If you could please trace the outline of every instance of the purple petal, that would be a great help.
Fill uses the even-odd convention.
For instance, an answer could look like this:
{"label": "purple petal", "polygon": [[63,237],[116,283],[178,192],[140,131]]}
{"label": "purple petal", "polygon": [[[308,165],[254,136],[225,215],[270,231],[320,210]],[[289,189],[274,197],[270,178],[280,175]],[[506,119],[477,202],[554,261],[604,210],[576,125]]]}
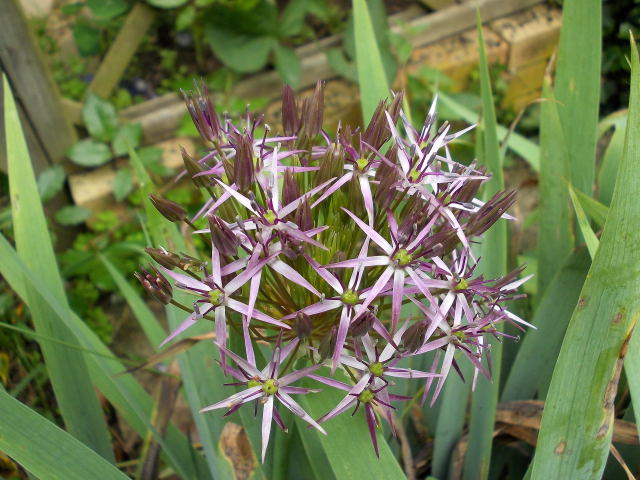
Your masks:
{"label": "purple petal", "polygon": [[379,458],[379,454],[378,447],[376,431],[377,422],[373,408],[370,404],[366,404],[365,407],[366,419],[369,431],[372,441],[375,452],[377,457]]}
{"label": "purple petal", "polygon": [[348,172],[348,173],[339,178],[336,182],[321,195],[311,206],[312,209],[336,191],[353,177],[353,172]]}
{"label": "purple petal", "polygon": [[339,300],[325,300],[313,304],[309,306],[303,308],[296,312],[283,317],[283,320],[288,320],[296,317],[297,313],[301,312],[311,316],[328,311],[339,308],[344,304]]}
{"label": "purple petal", "polygon": [[333,360],[332,364],[331,373],[333,375],[336,369],[339,364],[340,357],[345,341],[350,323],[350,316],[347,307],[343,305],[340,321],[336,338],[335,348],[332,359]]}
{"label": "purple petal", "polygon": [[299,417],[314,427],[322,433],[326,435],[326,431],[309,415],[305,412],[303,408],[291,397],[286,393],[280,390],[276,395],[283,405]]}
{"label": "purple petal", "polygon": [[393,282],[392,312],[391,318],[392,322],[392,332],[396,332],[397,325],[399,320],[402,303],[402,299],[404,291],[404,282],[405,274],[403,269],[396,269],[394,273]]}
{"label": "purple petal", "polygon": [[[258,310],[253,310],[253,318],[286,329],[290,329],[290,327],[284,323],[269,316],[263,313]],[[248,315],[248,306],[238,301],[234,300],[228,297],[225,301],[226,306],[244,315]]]}
{"label": "purple petal", "polygon": [[274,403],[273,396],[268,396],[266,401],[263,406],[262,427],[262,463],[264,463],[267,448],[269,440],[272,422],[273,412]]}
{"label": "purple petal", "polygon": [[206,407],[200,410],[201,413],[221,408],[232,408],[232,407],[252,400],[263,395],[262,386],[256,386],[232,395],[221,401]]}
{"label": "purple petal", "polygon": [[279,385],[286,386],[306,376],[321,367],[323,365],[314,365],[298,370],[286,375],[279,379]]}
{"label": "purple petal", "polygon": [[251,364],[246,360],[242,358],[230,350],[225,347],[219,347],[221,351],[222,351],[228,356],[241,368],[246,371],[248,375],[257,377],[262,378],[261,373],[256,367],[256,366]]}
{"label": "purple petal", "polygon": [[228,186],[220,180],[216,179],[216,182],[228,193],[241,204],[246,208],[252,212],[252,213],[256,214],[258,213],[254,210],[250,200],[246,197],[235,190]]}
{"label": "purple petal", "polygon": [[208,291],[212,289],[205,284],[187,275],[172,271],[162,266],[157,267],[167,275],[175,280],[176,282],[181,284],[190,289]]}
{"label": "purple petal", "polygon": [[339,280],[331,273],[323,267],[318,264],[314,259],[306,254],[304,254],[304,257],[318,275],[326,281],[338,294],[342,294],[344,291],[343,287]]}
{"label": "purple petal", "polygon": [[360,265],[365,266],[380,266],[389,264],[389,256],[368,256],[370,257],[357,258],[326,265],[325,268],[345,268],[356,267]]}
{"label": "purple petal", "polygon": [[[199,318],[195,312],[190,315],[166,338],[162,342],[159,346],[160,349],[166,344],[171,341],[176,337],[189,328],[197,323],[198,319]],[[212,306],[208,303],[209,307]]]}
{"label": "purple petal", "polygon": [[320,296],[320,293],[303,277],[298,272],[288,265],[281,260],[277,259],[273,259],[269,264],[269,266],[289,280],[308,290],[317,296]]}
{"label": "purple petal", "polygon": [[295,211],[304,200],[309,198],[325,188],[328,184],[335,180],[333,178],[314,188],[308,192],[302,195],[297,199],[291,202],[287,205],[281,208],[278,212],[278,217],[283,218]]}
{"label": "purple petal", "polygon": [[389,256],[393,253],[393,249],[391,245],[371,227],[363,222],[351,212],[345,208],[341,207],[343,211],[345,211],[363,231],[368,237],[372,240]]}

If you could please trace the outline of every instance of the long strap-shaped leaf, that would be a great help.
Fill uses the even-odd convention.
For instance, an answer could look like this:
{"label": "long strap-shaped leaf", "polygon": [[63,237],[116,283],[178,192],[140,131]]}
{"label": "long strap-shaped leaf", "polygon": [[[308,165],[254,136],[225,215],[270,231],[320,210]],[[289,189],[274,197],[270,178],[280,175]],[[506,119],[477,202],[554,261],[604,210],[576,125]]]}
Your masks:
{"label": "long strap-shaped leaf", "polygon": [[[42,301],[49,307],[55,321],[62,323],[75,333],[79,343],[83,349],[97,353],[97,355],[87,354],[86,358],[91,378],[97,387],[122,416],[127,423],[140,435],[145,435],[151,427],[150,419],[153,406],[152,400],[140,385],[130,376],[119,376],[124,370],[123,366],[116,360],[114,356],[89,327],[76,315],[64,308],[48,289],[24,264],[18,257],[15,251],[4,237],[0,234],[0,273],[21,299],[28,303],[27,288],[35,289],[40,293]],[[171,465],[182,478],[210,478],[202,458],[194,452],[187,440],[175,427],[170,426],[165,440],[157,439],[162,445],[164,454]]]}
{"label": "long strap-shaped leaf", "polygon": [[600,91],[600,79],[602,28],[602,0],[565,0],[563,4],[563,23],[560,36],[555,83],[555,97],[558,102],[558,108],[570,158],[571,184],[580,191],[591,194],[595,173],[595,153]]}
{"label": "long strap-shaped leaf", "polygon": [[538,397],[544,400],[553,370],[553,363],[549,360],[557,358],[567,326],[576,305],[590,265],[590,257],[585,248],[569,256],[557,272],[537,306],[532,322],[537,328],[526,333],[510,369],[501,397],[502,402],[532,399],[538,391]]}
{"label": "long strap-shaped leaf", "polygon": [[363,121],[367,122],[371,117],[378,103],[389,95],[389,88],[382,60],[378,46],[369,11],[365,0],[353,0],[353,10],[357,68],[363,116]]}
{"label": "long strap-shaped leaf", "polygon": [[632,43],[632,66],[630,108],[623,156],[618,173],[613,198],[598,250],[567,331],[554,372],[543,415],[533,467],[532,479],[566,478],[595,479],[600,478],[604,469],[611,441],[614,413],[614,400],[621,367],[631,333],[640,313],[640,209],[637,204],[637,192],[640,187],[640,67],[636,45]]}
{"label": "long strap-shaped leaf", "polygon": [[107,461],[75,438],[9,395],[4,389],[0,386],[0,450],[10,456],[31,473],[42,479],[56,480],[79,479],[102,479],[106,480],[127,479],[128,477]]}
{"label": "long strap-shaped leaf", "polygon": [[[491,383],[482,377],[478,379],[477,387],[472,398],[469,438],[470,447],[465,458],[464,479],[476,479],[487,478],[491,453],[495,413],[497,405],[500,380],[502,345],[500,341],[493,339],[491,343],[492,371],[493,377]],[[502,171],[502,162],[497,135],[496,118],[481,20],[478,10],[477,15],[477,24],[480,54],[480,77],[483,112],[482,122],[484,153],[482,161],[493,177],[484,185],[484,196],[488,197],[505,188]],[[507,232],[504,220],[499,220],[485,235],[481,245],[482,261],[479,267],[485,278],[498,278],[506,273],[507,243]]]}
{"label": "long strap-shaped leaf", "polygon": [[539,207],[538,252],[538,295],[541,297],[572,248],[574,241],[571,230],[569,200],[566,183],[570,179],[569,166],[569,156],[558,110],[558,106],[546,78],[543,88],[543,95],[546,100],[541,104],[540,137]]}
{"label": "long strap-shaped leaf", "polygon": [[[37,274],[59,300],[65,309],[69,308],[53,250],[30,159],[16,106],[8,81],[4,78],[3,83],[7,156],[15,241],[18,252],[23,261]],[[86,364],[82,353],[51,342],[40,341],[47,369],[59,407],[67,429],[74,436],[110,461],[115,461],[105,420],[90,379]],[[76,345],[77,340],[72,332],[63,324],[56,322],[45,302],[41,300],[39,291],[27,287],[27,295],[35,329],[37,333]]]}

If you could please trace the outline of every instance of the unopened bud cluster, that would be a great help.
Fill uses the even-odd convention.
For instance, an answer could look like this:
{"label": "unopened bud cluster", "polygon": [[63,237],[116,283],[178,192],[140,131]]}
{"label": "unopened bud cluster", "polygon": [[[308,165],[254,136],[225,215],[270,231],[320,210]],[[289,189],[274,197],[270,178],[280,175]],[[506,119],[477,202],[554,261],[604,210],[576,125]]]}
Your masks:
{"label": "unopened bud cluster", "polygon": [[[246,402],[263,406],[263,458],[272,422],[285,429],[277,407],[286,408],[323,433],[321,423],[352,407],[362,406],[377,453],[375,429],[379,418],[390,419],[396,401],[405,399],[389,392],[394,377],[426,382],[422,402],[430,395],[435,402],[451,369],[464,357],[475,366],[474,384],[478,373],[490,378],[488,337],[505,336],[495,325],[505,322],[529,325],[503,307],[526,278],[520,278],[521,268],[502,278],[485,278],[476,272],[477,262],[472,246],[498,219],[511,217],[506,213],[514,201],[514,193],[500,192],[484,203],[477,199],[478,190],[489,177],[481,167],[457,163],[450,155],[449,144],[473,127],[454,133],[449,122],[438,123],[435,99],[423,125],[416,129],[401,111],[402,95],[397,93],[391,102],[381,102],[365,128],[339,127],[334,138],[323,130],[323,87],[319,82],[313,94],[300,101],[289,87],[284,88],[282,111],[283,132],[275,132],[248,115],[238,124],[217,115],[203,85],[184,95],[190,115],[210,151],[198,161],[183,151],[186,173],[206,200],[193,217],[182,206],[152,195],[151,202],[169,221],[186,223],[193,228],[189,234],[204,236],[212,248],[199,259],[158,248],[146,250],[159,267],[137,275],[146,290],[163,303],[173,302],[172,289],[165,277],[174,281],[174,287],[194,295],[193,312],[164,342],[169,342],[198,322],[214,322],[221,367],[243,390],[202,410],[226,408],[233,412]],[[293,397],[318,392],[321,384],[344,391],[344,400],[318,420],[309,416]],[[399,366],[403,359],[422,355],[434,351],[430,371],[418,371]],[[256,360],[255,341],[272,344],[272,359]],[[231,335],[243,340],[243,352],[228,348]]]}

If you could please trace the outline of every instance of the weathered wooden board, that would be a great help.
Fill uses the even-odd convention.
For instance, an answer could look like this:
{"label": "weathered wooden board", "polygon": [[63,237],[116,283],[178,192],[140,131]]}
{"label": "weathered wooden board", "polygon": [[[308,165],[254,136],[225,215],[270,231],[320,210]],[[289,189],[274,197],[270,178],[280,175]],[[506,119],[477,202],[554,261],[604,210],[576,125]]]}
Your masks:
{"label": "weathered wooden board", "polygon": [[[35,39],[17,0],[0,0],[0,30],[2,38],[0,42],[0,71],[7,75],[15,97],[23,116],[35,169],[51,163],[60,161],[69,147],[77,140],[74,129],[64,116],[62,111],[59,93],[55,84],[39,50]],[[6,159],[3,147],[0,151],[0,169],[6,171]],[[0,131],[4,130],[2,121],[0,117]]]}

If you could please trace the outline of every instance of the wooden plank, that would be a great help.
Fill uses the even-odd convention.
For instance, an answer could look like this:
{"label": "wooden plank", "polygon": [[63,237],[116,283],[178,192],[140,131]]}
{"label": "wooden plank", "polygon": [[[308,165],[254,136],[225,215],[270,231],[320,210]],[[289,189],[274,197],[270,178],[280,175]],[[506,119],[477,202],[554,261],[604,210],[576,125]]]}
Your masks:
{"label": "wooden plank", "polygon": [[[439,70],[452,80],[451,91],[458,92],[464,90],[470,81],[470,74],[477,67],[479,56],[477,35],[476,31],[471,30],[458,35],[446,38],[439,42],[415,49],[410,58],[407,73],[416,75],[423,66]],[[492,31],[485,26],[484,35],[489,63],[505,63],[509,53],[508,44]]]}
{"label": "wooden plank", "polygon": [[523,65],[536,62],[550,57],[558,42],[561,24],[561,11],[546,4],[541,4],[516,15],[496,20],[489,26],[511,46],[507,65],[510,70],[514,70]]}
{"label": "wooden plank", "polygon": [[100,65],[89,88],[100,97],[109,98],[113,90],[118,84],[121,78],[152,23],[155,17],[155,11],[145,3],[140,1],[133,8],[130,12],[104,59]]}
{"label": "wooden plank", "polygon": [[[23,13],[16,0],[0,0],[0,30],[2,37],[0,44],[0,69],[7,75],[20,109],[25,114],[25,129],[30,140],[30,147],[36,171],[44,165],[62,160],[66,151],[77,139],[75,131],[63,115],[59,93],[40,52],[33,34]],[[0,156],[0,168],[6,171],[6,163],[3,152]],[[35,146],[34,142],[40,146]]]}

